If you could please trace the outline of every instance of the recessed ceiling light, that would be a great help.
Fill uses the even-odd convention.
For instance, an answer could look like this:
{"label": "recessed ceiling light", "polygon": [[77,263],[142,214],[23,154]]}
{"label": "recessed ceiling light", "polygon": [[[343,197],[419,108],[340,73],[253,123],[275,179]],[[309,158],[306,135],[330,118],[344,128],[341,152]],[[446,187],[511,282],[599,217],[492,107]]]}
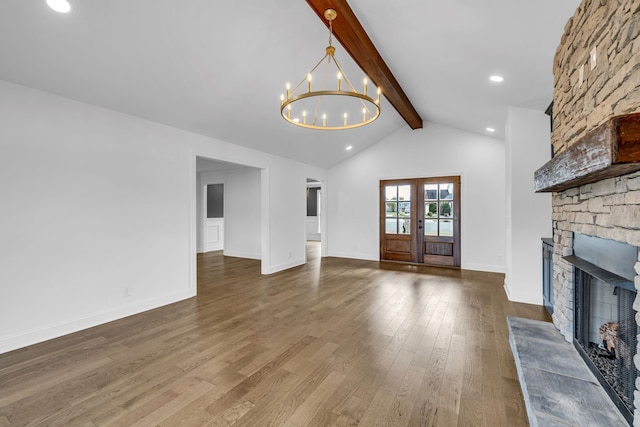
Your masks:
{"label": "recessed ceiling light", "polygon": [[486,131],[491,132],[492,132],[492,133],[496,131],[495,128],[488,127],[487,126]]}
{"label": "recessed ceiling light", "polygon": [[350,151],[353,147],[351,145],[346,147],[346,151]]}
{"label": "recessed ceiling light", "polygon": [[494,82],[503,82],[504,80],[505,79],[501,76],[497,75],[492,75],[491,77],[490,75],[490,80]]}
{"label": "recessed ceiling light", "polygon": [[66,0],[47,0],[46,2],[49,7],[55,11],[61,13],[66,13],[70,12],[71,8],[71,7],[70,3]]}

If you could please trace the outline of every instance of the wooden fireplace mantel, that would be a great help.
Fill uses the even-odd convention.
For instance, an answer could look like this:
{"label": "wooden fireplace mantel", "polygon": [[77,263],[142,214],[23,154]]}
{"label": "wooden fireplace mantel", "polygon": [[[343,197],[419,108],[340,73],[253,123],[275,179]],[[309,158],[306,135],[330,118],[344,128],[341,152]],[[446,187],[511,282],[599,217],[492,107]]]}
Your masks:
{"label": "wooden fireplace mantel", "polygon": [[556,192],[614,177],[623,175],[640,170],[640,112],[626,115],[614,117],[585,135],[567,149],[556,156],[535,172],[534,177],[534,192]]}

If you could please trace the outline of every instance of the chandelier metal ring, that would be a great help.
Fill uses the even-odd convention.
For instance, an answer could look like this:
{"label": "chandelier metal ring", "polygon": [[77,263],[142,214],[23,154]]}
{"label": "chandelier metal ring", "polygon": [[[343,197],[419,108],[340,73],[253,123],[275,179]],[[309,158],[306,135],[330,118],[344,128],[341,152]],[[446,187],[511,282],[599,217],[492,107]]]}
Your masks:
{"label": "chandelier metal ring", "polygon": [[[290,98],[281,103],[281,114],[284,119],[293,124],[304,128],[320,130],[336,130],[353,129],[371,123],[379,117],[380,113],[380,105],[370,97],[356,92],[352,92],[332,90],[319,91],[304,93]],[[311,123],[307,123],[306,118],[304,114],[301,122],[300,117],[292,117],[291,112],[287,107],[297,101],[326,95],[331,96],[345,96],[358,99],[367,102],[373,108],[371,109],[364,107],[363,117],[363,121],[349,124],[343,120],[342,125],[327,126],[326,122],[322,125]],[[318,121],[316,116],[314,122]],[[371,114],[371,110],[376,112]]]}

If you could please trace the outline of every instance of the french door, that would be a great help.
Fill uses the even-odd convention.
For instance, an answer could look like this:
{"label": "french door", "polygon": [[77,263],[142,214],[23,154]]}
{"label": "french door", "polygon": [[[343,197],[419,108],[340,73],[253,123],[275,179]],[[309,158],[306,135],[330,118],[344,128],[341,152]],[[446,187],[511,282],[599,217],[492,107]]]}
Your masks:
{"label": "french door", "polygon": [[388,260],[456,267],[460,267],[460,176],[450,176],[448,177],[391,180],[380,180],[380,256],[382,260]]}

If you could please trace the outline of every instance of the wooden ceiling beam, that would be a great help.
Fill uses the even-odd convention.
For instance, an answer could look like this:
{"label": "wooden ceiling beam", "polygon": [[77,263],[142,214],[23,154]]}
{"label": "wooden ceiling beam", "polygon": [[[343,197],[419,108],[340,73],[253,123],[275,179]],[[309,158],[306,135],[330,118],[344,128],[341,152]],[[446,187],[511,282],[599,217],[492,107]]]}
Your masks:
{"label": "wooden ceiling beam", "polygon": [[325,25],[329,27],[328,21],[324,17],[325,10],[331,8],[337,11],[337,16],[333,22],[333,34],[357,64],[374,84],[382,89],[382,93],[413,130],[423,128],[423,121],[411,103],[407,96],[351,9],[346,0],[307,0],[307,2]]}

